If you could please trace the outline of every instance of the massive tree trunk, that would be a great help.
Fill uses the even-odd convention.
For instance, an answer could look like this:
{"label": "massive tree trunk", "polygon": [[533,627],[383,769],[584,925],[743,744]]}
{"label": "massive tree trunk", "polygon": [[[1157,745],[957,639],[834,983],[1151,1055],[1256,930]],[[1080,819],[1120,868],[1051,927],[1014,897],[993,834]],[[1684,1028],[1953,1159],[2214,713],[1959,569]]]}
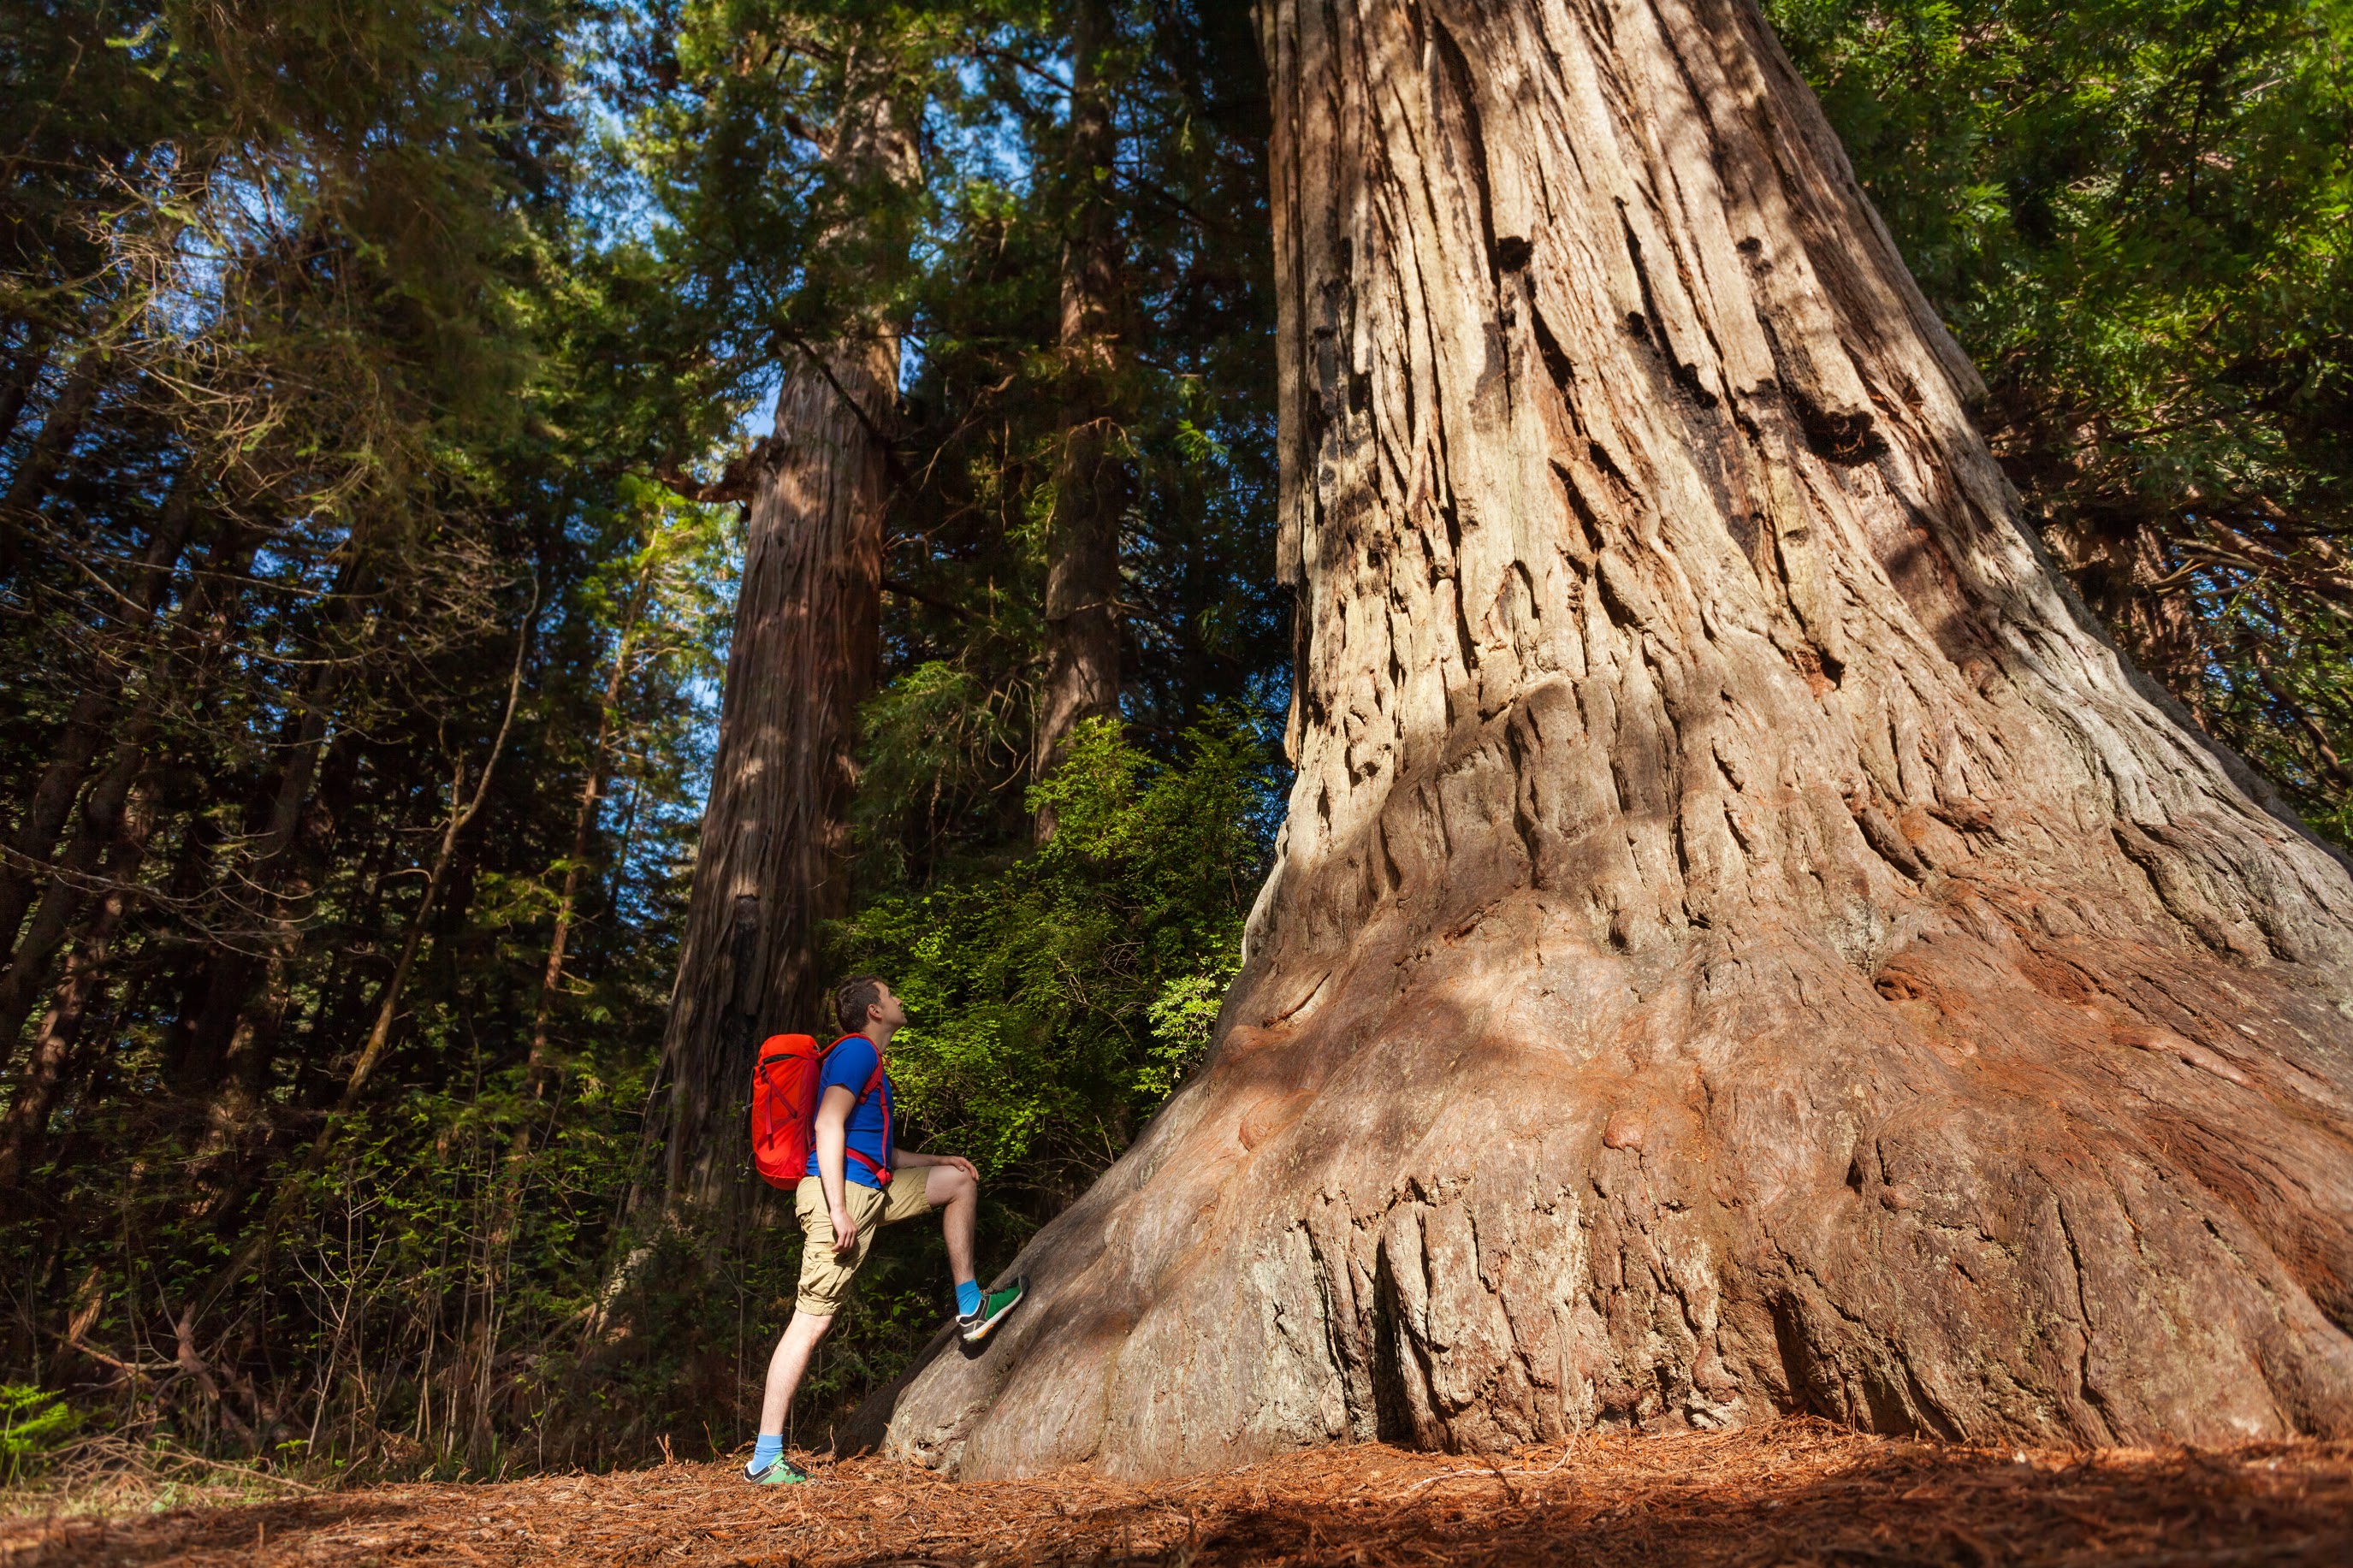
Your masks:
{"label": "massive tree trunk", "polygon": [[1298,773],[1283,840],[1208,1062],[1107,1177],[1026,1250],[1034,1297],[979,1358],[937,1357],[896,1398],[892,1447],[980,1477],[1089,1458],[1127,1473],[1221,1465],[1271,1448],[1371,1436],[1476,1449],[1611,1424],[1729,1426],[1799,1409],[1877,1430],[2090,1444],[2353,1430],[2353,879],[2124,664],[2039,558],[1967,409],[1980,384],[1914,287],[1812,100],[1746,0],[1270,0],[1284,462],[1282,572],[1302,595]]}
{"label": "massive tree trunk", "polygon": [[[1107,67],[1116,38],[1109,0],[1079,0],[1074,15],[1071,100],[1066,178],[1071,216],[1062,256],[1059,347],[1061,362],[1060,413],[1045,601],[1047,669],[1039,700],[1034,772],[1041,777],[1058,763],[1071,731],[1085,719],[1116,712],[1120,691],[1119,539],[1125,485],[1116,405],[1116,340],[1122,255],[1113,183],[1117,139]],[[1036,820],[1039,841],[1051,837],[1054,819],[1050,806]]]}
{"label": "massive tree trunk", "polygon": [[[823,1030],[820,923],[848,912],[847,854],[859,709],[877,679],[883,516],[890,488],[886,430],[896,412],[901,326],[874,316],[862,331],[807,351],[786,367],[770,451],[752,502],[713,773],[699,843],[685,937],[663,1051],[670,1082],[663,1185],[671,1212],[736,1214],[749,1191],[748,1092],[755,1044],[768,1032]],[[916,176],[913,130],[880,95],[841,131],[833,156],[851,184],[906,186]]]}

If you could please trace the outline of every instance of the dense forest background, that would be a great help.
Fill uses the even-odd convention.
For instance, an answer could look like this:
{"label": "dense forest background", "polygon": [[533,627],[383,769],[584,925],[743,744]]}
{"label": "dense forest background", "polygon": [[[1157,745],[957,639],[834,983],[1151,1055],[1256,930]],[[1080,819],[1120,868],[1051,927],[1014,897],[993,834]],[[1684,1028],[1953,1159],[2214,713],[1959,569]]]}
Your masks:
{"label": "dense forest background", "polygon": [[[716,728],[747,496],[784,366],[881,310],[908,324],[889,452],[881,687],[862,710],[851,913],[826,934],[829,961],[898,976],[914,1018],[894,1059],[915,1131],[983,1166],[991,1266],[1113,1161],[1202,1052],[1281,819],[1292,623],[1272,580],[1272,310],[1262,74],[1248,8],[1208,0],[311,5],[25,0],[0,14],[0,864],[1,1401],[12,1468],[79,1422],[303,1471],[470,1473],[734,1448],[798,1263],[790,1225],[701,1231],[658,1191],[664,1031]],[[2124,647],[2329,839],[2353,843],[2353,5],[1769,0],[1766,7],[1921,282],[1993,387],[1982,417],[2052,555]],[[1038,742],[1059,477],[1075,428],[1103,437],[1118,520],[1119,709],[1045,758]],[[805,1440],[905,1362],[946,1310],[933,1236],[892,1238],[800,1403]],[[1082,237],[1110,254],[1109,371],[1070,374],[1060,280]],[[828,156],[829,130],[882,94],[915,125],[916,177],[875,183]],[[1073,136],[1073,33],[1084,26],[1109,124]]]}

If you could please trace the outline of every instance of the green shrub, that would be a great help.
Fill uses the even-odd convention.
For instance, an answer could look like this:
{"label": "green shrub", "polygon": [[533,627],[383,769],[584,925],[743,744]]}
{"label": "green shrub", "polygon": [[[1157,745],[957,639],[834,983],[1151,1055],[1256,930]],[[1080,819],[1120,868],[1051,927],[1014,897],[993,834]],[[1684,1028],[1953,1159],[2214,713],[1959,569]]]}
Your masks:
{"label": "green shrub", "polygon": [[1219,1002],[1239,964],[1242,924],[1269,863],[1279,780],[1268,739],[1246,715],[1220,711],[1187,732],[1178,762],[1159,762],[1126,740],[1116,723],[1097,719],[1079,728],[1056,773],[1029,792],[1029,809],[1051,804],[1059,826],[1047,846],[1000,869],[874,900],[840,933],[848,962],[888,974],[909,1007],[910,1023],[893,1044],[893,1070],[912,1123],[942,1149],[969,1154],[1005,1191],[1029,1191],[1048,1213],[1117,1157],[1206,1049]]}

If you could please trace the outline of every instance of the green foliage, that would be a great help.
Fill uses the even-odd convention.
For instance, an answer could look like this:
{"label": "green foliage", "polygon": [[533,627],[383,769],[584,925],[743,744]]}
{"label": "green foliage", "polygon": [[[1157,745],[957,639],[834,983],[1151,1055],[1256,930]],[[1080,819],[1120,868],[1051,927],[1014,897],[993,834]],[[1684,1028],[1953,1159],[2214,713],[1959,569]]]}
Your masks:
{"label": "green foliage", "polygon": [[57,1394],[28,1385],[0,1384],[0,1483],[14,1484],[37,1473],[51,1453],[75,1435],[80,1425],[79,1415]]}
{"label": "green foliage", "polygon": [[[564,1376],[627,1194],[674,961],[679,876],[700,804],[740,542],[733,509],[685,501],[660,484],[735,423],[692,316],[642,307],[677,293],[650,248],[602,207],[578,48],[608,12],[575,4],[186,6],[40,0],[0,14],[0,96],[28,108],[0,137],[0,788],[10,816],[53,769],[90,799],[118,758],[134,783],[85,879],[120,900],[69,900],[48,980],[69,961],[97,963],[92,1005],[48,1037],[45,1085],[30,1059],[52,988],[0,1040],[14,1120],[9,1150],[37,1198],[0,1221],[1,1371],[56,1384],[119,1426],[305,1467],[506,1464],[513,1431],[564,1443],[579,1429],[536,1420]],[[484,773],[521,640],[522,693],[491,787],[429,912],[417,905],[452,795]],[[370,1090],[311,1157],[411,932],[420,953]],[[566,962],[542,1006],[554,913],[573,882]],[[452,1346],[484,1363],[458,1399]],[[524,1065],[543,1033],[548,1069],[533,1082]]]}
{"label": "green foliage", "polygon": [[910,1120],[941,1148],[959,1151],[1013,1187],[1064,1200],[1119,1154],[1206,1047],[1218,1002],[1239,963],[1242,922],[1271,857],[1271,812],[1276,784],[1266,736],[1250,721],[1227,710],[1187,731],[1179,762],[1156,763],[1106,721],[1091,721],[1076,733],[1065,765],[1030,791],[1029,805],[1052,805],[1059,826],[1048,845],[997,872],[963,877],[932,890],[881,897],[849,923],[840,939],[845,961],[892,975],[912,1019],[893,1045],[893,1068]]}
{"label": "green foliage", "polygon": [[[1107,392],[1122,493],[1123,712],[1146,748],[1168,756],[1197,715],[1222,701],[1279,709],[1284,700],[1288,600],[1272,579],[1274,489],[1271,258],[1265,174],[1268,108],[1248,7],[1184,0],[1113,5],[1117,43],[1103,62],[1119,133],[1118,166],[1110,172],[1120,268],[1119,352]],[[886,572],[914,592],[886,600],[886,655],[894,676],[933,661],[958,671],[990,712],[1000,748],[965,776],[992,778],[993,789],[944,795],[903,874],[922,882],[949,848],[1027,832],[1008,780],[1029,758],[1029,698],[1042,671],[1044,556],[1063,430],[1060,263],[1078,187],[1096,188],[1095,172],[1067,168],[1059,86],[1068,68],[1054,16],[975,7],[996,26],[973,42],[975,92],[958,101],[959,155],[937,160],[930,184],[931,220],[908,297],[920,357],[910,366],[904,397],[910,470],[924,478],[895,496]],[[899,867],[863,868],[868,887],[888,888]]]}
{"label": "green foliage", "polygon": [[2343,0],[2132,0],[2015,5],[1973,0],[1767,0],[1767,12],[1823,104],[1917,279],[1990,381],[1989,434],[2062,564],[2124,644],[2213,731],[2252,757],[2323,830],[2353,843],[2353,691],[2344,658],[2353,588],[2343,550],[2353,515],[2353,13]]}

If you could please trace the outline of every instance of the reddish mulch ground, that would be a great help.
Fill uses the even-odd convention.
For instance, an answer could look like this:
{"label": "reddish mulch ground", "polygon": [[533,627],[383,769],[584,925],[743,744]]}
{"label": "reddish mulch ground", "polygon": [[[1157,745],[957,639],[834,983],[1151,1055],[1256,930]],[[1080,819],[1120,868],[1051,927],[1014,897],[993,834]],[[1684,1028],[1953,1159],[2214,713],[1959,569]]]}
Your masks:
{"label": "reddish mulch ground", "polygon": [[752,1489],[722,1466],[677,1464],[642,1471],[481,1485],[383,1485],[282,1501],[108,1519],[56,1517],[0,1520],[0,1563],[16,1564],[573,1563],[833,1565],[1029,1563],[1850,1563],[2353,1564],[2353,1442],[2256,1444],[2221,1451],[2010,1452],[1872,1438],[1808,1421],[1728,1434],[1604,1437],[1483,1461],[1368,1447],[1298,1454],[1219,1476],[1141,1485],[1109,1481],[1082,1468],[1023,1482],[959,1485],[872,1458],[841,1465],[802,1488]]}

